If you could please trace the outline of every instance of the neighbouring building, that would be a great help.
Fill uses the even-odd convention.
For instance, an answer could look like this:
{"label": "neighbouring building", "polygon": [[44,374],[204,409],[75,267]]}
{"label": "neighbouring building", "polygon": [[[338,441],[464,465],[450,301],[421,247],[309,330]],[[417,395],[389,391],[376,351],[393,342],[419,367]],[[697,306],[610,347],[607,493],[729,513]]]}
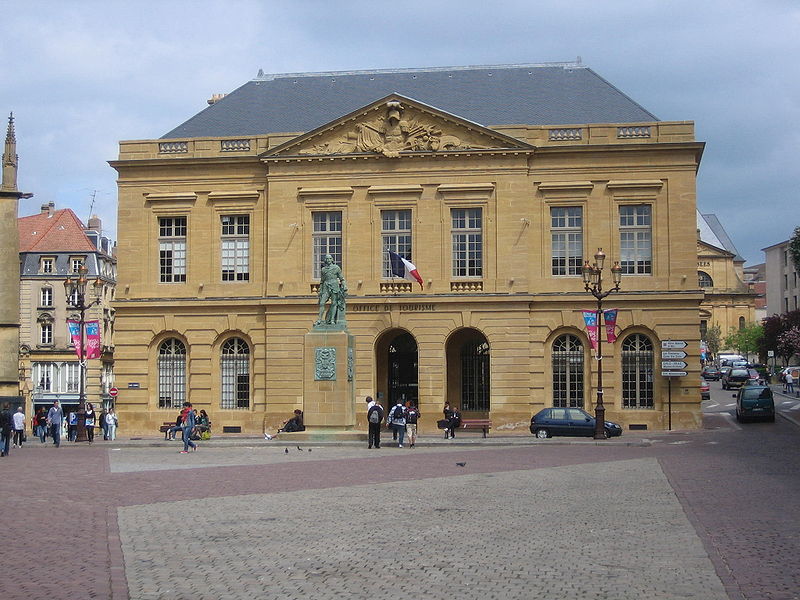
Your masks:
{"label": "neighbouring building", "polygon": [[[604,308],[619,308],[616,343],[603,345],[606,418],[631,426],[664,429],[669,422],[668,377],[662,376],[661,345],[686,343],[686,376],[673,378],[671,389],[672,427],[700,427],[699,363],[701,290],[697,279],[695,178],[703,150],[690,121],[663,122],[587,67],[561,64],[260,75],[228,95],[212,97],[209,107],[158,139],[122,141],[117,161],[119,200],[115,373],[120,393],[116,406],[128,431],[151,434],[174,417],[184,399],[208,411],[218,431],[256,433],[275,426],[304,405],[306,337],[317,317],[320,264],[327,253],[343,268],[349,290],[345,317],[355,343],[346,378],[352,379],[358,403],[342,400],[341,412],[355,415],[345,429],[365,429],[363,398],[370,394],[385,404],[412,399],[421,405],[423,431],[434,431],[445,400],[460,407],[466,416],[490,417],[494,431],[527,434],[531,414],[548,405],[594,407],[598,375],[581,313],[596,308],[595,299],[585,291],[580,269],[602,247],[607,255],[604,281],[611,286],[610,266],[618,260],[623,271],[622,290],[606,298]],[[413,261],[423,280],[422,286],[392,276],[387,249]]]}
{"label": "neighbouring building", "polygon": [[[697,273],[699,286],[704,291],[704,298],[700,308],[700,324],[701,336],[704,340],[708,328],[719,325],[723,339],[730,331],[756,322],[755,306],[756,302],[756,293],[744,279],[744,259],[739,253],[717,216],[713,214],[701,214],[698,209],[697,214],[698,247],[697,260]],[[720,350],[733,350],[725,347]]]}
{"label": "neighbouring building", "polygon": [[798,302],[798,296],[800,296],[800,289],[798,285],[798,274],[793,263],[789,249],[791,239],[761,249],[765,254],[766,307],[767,315],[781,314],[800,309]]}
{"label": "neighbouring building", "polygon": [[13,115],[9,117],[2,162],[2,180],[0,184],[0,273],[6,276],[0,278],[0,404],[7,402],[18,404],[23,401],[21,393],[21,383],[25,376],[20,371],[18,358],[19,336],[19,281],[14,274],[18,271],[19,241],[16,224],[19,198],[29,198],[33,195],[21,192],[17,188],[18,155],[17,154]]}
{"label": "neighbouring building", "polygon": [[760,263],[758,264],[744,267],[744,277],[745,281],[751,288],[755,296],[755,322],[760,323],[768,316],[766,293],[767,288],[766,281],[766,263]]}
{"label": "neighbouring building", "polygon": [[19,296],[20,341],[19,349],[20,367],[25,373],[32,412],[41,407],[48,407],[58,399],[66,413],[78,407],[80,396],[80,365],[67,325],[67,319],[79,320],[79,313],[65,291],[64,282],[68,277],[75,278],[82,265],[86,267],[89,284],[85,302],[92,302],[94,282],[99,282],[100,301],[86,311],[85,321],[98,320],[101,339],[101,358],[87,360],[86,385],[86,400],[98,407],[108,406],[113,402],[108,392],[113,383],[113,340],[114,314],[110,303],[113,298],[116,278],[116,262],[111,241],[103,235],[101,220],[94,215],[85,226],[71,209],[56,210],[54,202],[41,205],[40,213],[18,218],[20,283]]}

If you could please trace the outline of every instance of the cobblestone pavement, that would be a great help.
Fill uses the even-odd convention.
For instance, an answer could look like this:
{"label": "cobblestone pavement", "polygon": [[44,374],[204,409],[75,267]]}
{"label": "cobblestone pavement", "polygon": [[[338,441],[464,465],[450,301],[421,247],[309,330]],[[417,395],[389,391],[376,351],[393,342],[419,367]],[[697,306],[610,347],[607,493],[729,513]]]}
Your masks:
{"label": "cobblestone pavement", "polygon": [[36,442],[0,460],[0,489],[7,542],[0,556],[4,564],[20,566],[11,576],[0,578],[0,599],[134,598],[142,600],[216,598],[362,598],[394,595],[421,598],[608,598],[794,600],[800,598],[800,572],[794,559],[800,554],[800,461],[798,428],[787,421],[739,426],[725,414],[708,417],[706,430],[651,435],[638,443],[626,434],[627,443],[540,441],[529,437],[453,446],[421,440],[418,448],[369,450],[362,446],[278,445],[249,440],[227,447],[202,444],[198,453],[178,454],[179,447],[151,441],[54,447]]}

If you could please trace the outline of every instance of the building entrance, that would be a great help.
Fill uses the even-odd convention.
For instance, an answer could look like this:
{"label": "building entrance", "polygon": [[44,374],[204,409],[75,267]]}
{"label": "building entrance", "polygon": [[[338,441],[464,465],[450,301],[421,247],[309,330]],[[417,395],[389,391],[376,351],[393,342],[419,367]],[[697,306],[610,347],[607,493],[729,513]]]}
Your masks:
{"label": "building entrance", "polygon": [[376,363],[378,367],[378,399],[387,410],[399,402],[411,401],[418,405],[418,352],[416,340],[409,332],[398,330],[385,333],[380,339],[376,348]]}

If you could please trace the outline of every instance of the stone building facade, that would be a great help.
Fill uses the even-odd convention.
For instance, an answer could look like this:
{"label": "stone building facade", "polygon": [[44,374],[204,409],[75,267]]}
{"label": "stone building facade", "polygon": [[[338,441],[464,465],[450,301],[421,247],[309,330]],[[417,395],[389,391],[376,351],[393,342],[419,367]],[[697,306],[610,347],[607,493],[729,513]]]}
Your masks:
{"label": "stone building facade", "polygon": [[19,346],[20,368],[24,376],[23,383],[28,415],[41,407],[47,408],[58,399],[66,413],[78,408],[80,396],[80,364],[67,325],[67,319],[79,320],[79,313],[66,294],[64,283],[67,278],[76,278],[81,267],[86,266],[89,283],[86,295],[86,303],[93,301],[94,282],[99,281],[100,301],[85,312],[85,321],[98,320],[100,328],[101,358],[86,360],[86,401],[99,408],[113,404],[108,392],[113,383],[113,310],[111,306],[116,278],[116,262],[111,241],[102,232],[102,224],[99,218],[93,216],[85,226],[71,209],[56,209],[53,202],[42,205],[38,214],[21,217],[17,221],[20,241],[19,264],[20,274],[19,303],[20,335]]}
{"label": "stone building facade", "polygon": [[[120,393],[116,407],[130,432],[152,433],[187,400],[208,411],[217,431],[257,433],[276,426],[303,405],[310,385],[304,363],[307,336],[316,318],[320,262],[329,253],[343,269],[349,290],[346,308],[347,329],[355,338],[353,358],[339,377],[352,378],[358,404],[343,398],[341,412],[355,415],[346,429],[365,429],[363,398],[371,394],[385,405],[410,398],[421,405],[421,431],[434,432],[445,400],[461,408],[465,416],[491,417],[494,431],[525,434],[532,413],[551,405],[594,407],[597,373],[581,312],[597,306],[582,284],[581,267],[601,247],[608,256],[605,278],[614,260],[623,266],[622,290],[606,299],[605,308],[619,308],[616,343],[603,345],[606,419],[660,430],[668,424],[667,378],[661,376],[661,341],[687,341],[687,376],[672,381],[672,427],[699,427],[699,306],[703,298],[697,279],[695,179],[704,144],[696,141],[692,122],[662,122],[584,66],[568,64],[263,76],[251,81],[158,140],[121,141],[119,158],[111,163],[119,175],[119,283],[117,291],[115,373]],[[424,281],[421,285],[391,276],[386,249],[413,261]]]}

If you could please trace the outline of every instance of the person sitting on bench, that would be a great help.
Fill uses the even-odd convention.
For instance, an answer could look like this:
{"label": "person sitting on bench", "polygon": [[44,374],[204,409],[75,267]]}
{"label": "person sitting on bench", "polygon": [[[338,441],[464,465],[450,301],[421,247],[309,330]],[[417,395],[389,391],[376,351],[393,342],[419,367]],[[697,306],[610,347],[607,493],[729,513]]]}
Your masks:
{"label": "person sitting on bench", "polygon": [[295,432],[304,431],[305,429],[303,422],[303,412],[299,409],[294,409],[294,416],[290,419],[284,422],[282,427],[273,435],[266,433],[264,435],[266,440],[270,440],[277,436],[279,433],[286,432]]}

